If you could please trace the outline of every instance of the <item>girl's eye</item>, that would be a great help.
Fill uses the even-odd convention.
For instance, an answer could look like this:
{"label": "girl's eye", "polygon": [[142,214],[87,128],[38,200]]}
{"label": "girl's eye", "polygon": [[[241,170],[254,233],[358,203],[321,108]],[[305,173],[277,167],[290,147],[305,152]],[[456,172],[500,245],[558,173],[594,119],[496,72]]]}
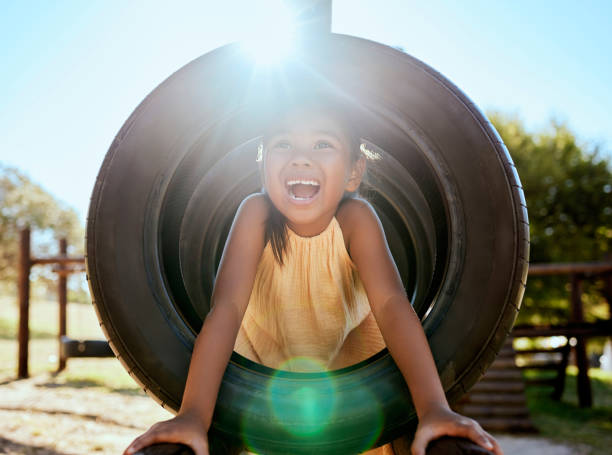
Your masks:
{"label": "girl's eye", "polygon": [[329,142],[325,141],[320,141],[315,144],[314,149],[319,149],[332,148],[332,146]]}

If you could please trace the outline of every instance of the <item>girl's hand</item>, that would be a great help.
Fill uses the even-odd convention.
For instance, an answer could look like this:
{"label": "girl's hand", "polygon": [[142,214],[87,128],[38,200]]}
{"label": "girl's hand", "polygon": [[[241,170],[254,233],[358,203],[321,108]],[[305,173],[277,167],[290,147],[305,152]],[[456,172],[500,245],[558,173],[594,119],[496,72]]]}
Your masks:
{"label": "girl's hand", "polygon": [[496,455],[503,455],[503,452],[494,438],[488,433],[474,420],[456,413],[446,407],[435,407],[420,418],[416,433],[411,448],[412,455],[425,455],[426,449],[429,442],[442,436],[448,436],[461,437],[469,439],[480,446],[491,451]]}
{"label": "girl's hand", "polygon": [[143,434],[135,439],[125,450],[122,455],[132,455],[143,448],[156,443],[166,442],[171,443],[181,443],[190,446],[196,455],[209,455],[207,433],[200,420],[193,418],[186,414],[178,415],[172,419],[156,423]]}

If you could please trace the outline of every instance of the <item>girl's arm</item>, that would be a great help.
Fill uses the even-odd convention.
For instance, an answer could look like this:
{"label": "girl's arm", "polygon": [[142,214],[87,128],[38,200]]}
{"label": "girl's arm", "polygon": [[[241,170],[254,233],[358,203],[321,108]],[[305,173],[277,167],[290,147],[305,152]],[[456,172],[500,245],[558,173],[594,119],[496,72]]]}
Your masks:
{"label": "girl's arm", "polygon": [[208,443],[206,434],[210,426],[215,405],[222,378],[232,353],[235,342],[251,293],[257,267],[264,245],[264,227],[268,211],[267,204],[261,195],[252,195],[243,201],[237,212],[224,249],[213,291],[211,308],[197,337],[191,359],[180,410],[175,418],[153,425],[146,433],[135,439],[123,454],[129,455],[148,445],[160,442],[171,442],[188,444],[199,455],[208,455]]}
{"label": "girl's arm", "polygon": [[344,202],[337,215],[347,242],[351,257],[356,265],[361,279],[364,284],[373,313],[389,351],[401,372],[410,390],[419,421],[412,448],[413,455],[424,454],[427,444],[432,440],[443,435],[466,437],[487,449],[492,450],[497,454],[502,453],[494,438],[487,433],[473,420],[454,413],[448,405],[427,340],[418,317],[407,299],[402,282],[388,247],[381,224],[372,207],[364,200],[355,199]]}

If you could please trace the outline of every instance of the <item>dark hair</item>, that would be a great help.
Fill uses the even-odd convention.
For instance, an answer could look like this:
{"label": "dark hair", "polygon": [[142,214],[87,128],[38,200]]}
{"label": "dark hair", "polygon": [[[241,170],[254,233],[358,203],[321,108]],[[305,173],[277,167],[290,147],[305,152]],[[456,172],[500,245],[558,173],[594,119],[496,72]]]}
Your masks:
{"label": "dark hair", "polygon": [[283,265],[283,255],[286,249],[287,237],[287,228],[286,219],[282,213],[276,208],[265,191],[264,192],[264,197],[269,206],[269,211],[265,226],[265,243],[270,242],[274,257],[279,265]]}
{"label": "dark hair", "polygon": [[[283,257],[286,251],[288,234],[287,231],[287,221],[285,217],[274,205],[264,189],[264,196],[269,205],[269,212],[265,226],[265,243],[270,242],[273,254],[278,264],[283,265]],[[350,122],[343,118],[342,112],[332,108],[333,113],[337,115],[342,129],[345,133],[349,140],[349,149],[352,165],[362,156],[367,159],[377,159],[372,157],[371,152],[363,147],[363,143],[359,136],[354,132]],[[360,186],[355,192],[345,194],[339,204],[340,206],[344,200],[360,194],[360,189],[364,186],[365,174]],[[325,103],[325,106],[315,105],[305,107],[301,106],[300,109],[316,108],[329,110],[329,103]],[[263,153],[263,145],[260,145],[258,155]],[[262,140],[263,144],[269,131]]]}

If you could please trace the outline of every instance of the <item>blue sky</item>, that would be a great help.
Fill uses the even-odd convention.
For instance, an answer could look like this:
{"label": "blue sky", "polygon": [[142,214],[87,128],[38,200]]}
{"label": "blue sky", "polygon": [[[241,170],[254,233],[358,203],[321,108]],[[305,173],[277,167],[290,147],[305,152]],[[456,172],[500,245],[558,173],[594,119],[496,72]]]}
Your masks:
{"label": "blue sky", "polygon": [[[278,19],[268,13],[263,0],[192,1],[54,1],[0,0],[0,162],[18,167],[55,196],[72,207],[85,219],[89,197],[101,162],[115,134],[139,102],[164,79],[189,61],[223,44],[245,38],[263,27],[273,27]],[[612,33],[609,21],[612,16],[612,2],[537,0],[443,2],[334,0],[332,31],[359,36],[402,48],[437,69],[462,89],[484,110],[494,109],[519,115],[531,131],[544,127],[552,117],[567,123],[583,142],[601,143],[607,158],[612,156]]]}

